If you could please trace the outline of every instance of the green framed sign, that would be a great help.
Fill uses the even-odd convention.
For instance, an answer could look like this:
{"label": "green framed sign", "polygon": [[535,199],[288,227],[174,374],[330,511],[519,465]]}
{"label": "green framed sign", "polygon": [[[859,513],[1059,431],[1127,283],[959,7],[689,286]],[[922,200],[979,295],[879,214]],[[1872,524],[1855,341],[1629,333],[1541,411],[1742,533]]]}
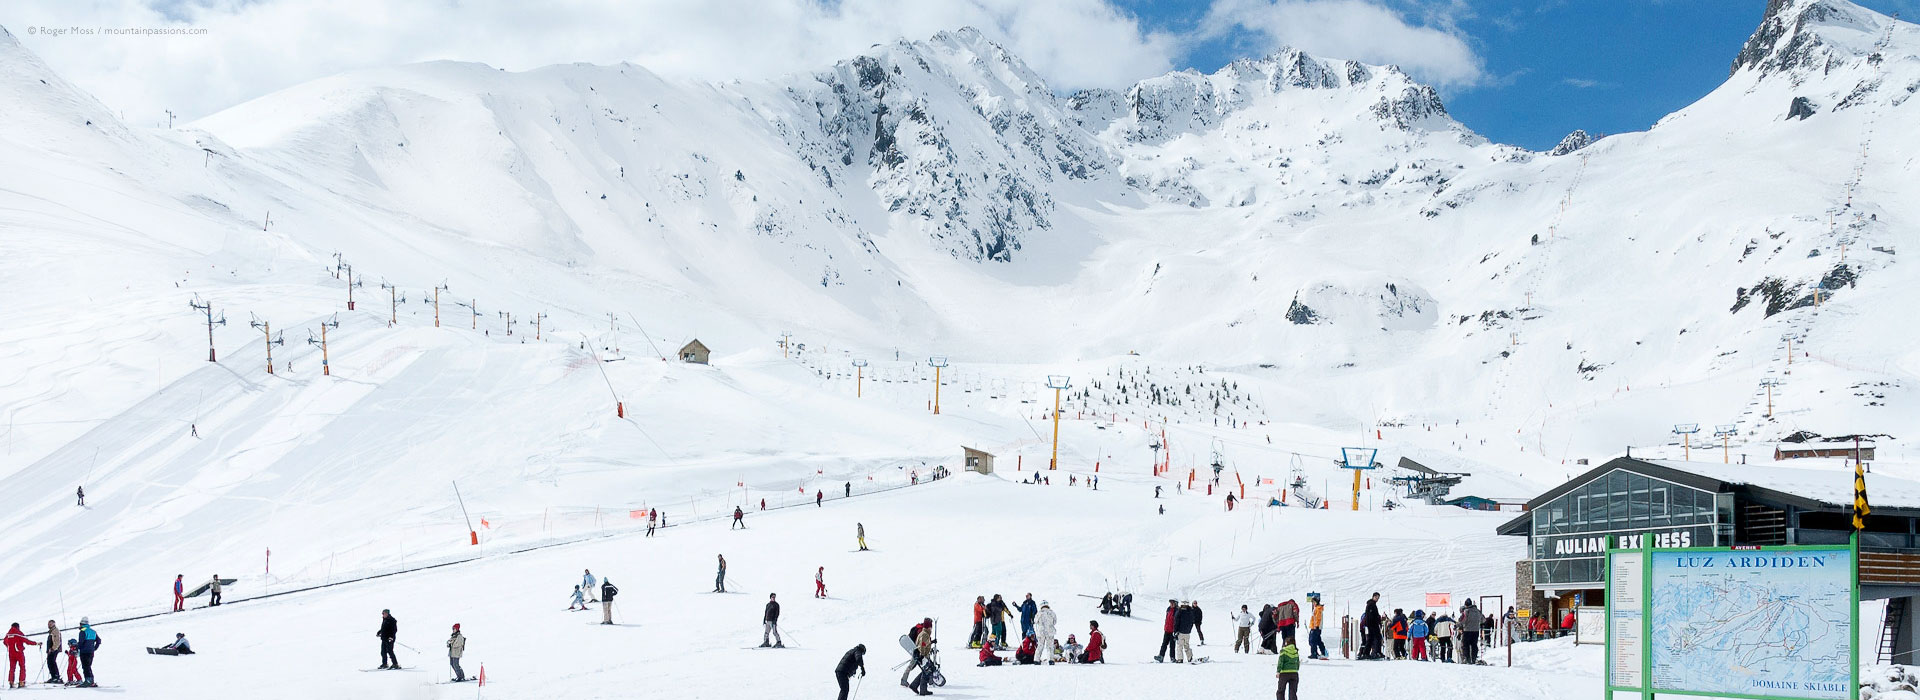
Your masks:
{"label": "green framed sign", "polygon": [[1640,537],[1639,548],[1608,547],[1605,576],[1608,587],[1606,677],[1607,700],[1619,693],[1689,695],[1766,700],[1850,700],[1858,689],[1858,536],[1849,545],[1712,548],[1660,548]]}

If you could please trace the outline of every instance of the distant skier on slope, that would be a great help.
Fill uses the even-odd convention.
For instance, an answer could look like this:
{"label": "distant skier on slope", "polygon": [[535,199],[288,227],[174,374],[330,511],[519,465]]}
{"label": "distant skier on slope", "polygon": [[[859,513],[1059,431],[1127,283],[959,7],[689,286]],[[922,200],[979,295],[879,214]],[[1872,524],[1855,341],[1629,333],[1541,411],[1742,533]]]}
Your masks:
{"label": "distant skier on slope", "polygon": [[845,483],[844,492],[844,497],[851,497],[851,481]]}
{"label": "distant skier on slope", "polygon": [[733,519],[729,529],[745,529],[743,518],[745,514],[740,507],[736,506],[733,515]]}
{"label": "distant skier on slope", "polygon": [[397,639],[397,619],[392,616],[389,609],[382,609],[382,622],[375,635],[380,639],[381,664],[378,669],[399,669],[400,665],[394,651],[394,646]]}
{"label": "distant skier on slope", "polygon": [[76,488],[77,505],[81,507],[85,507],[85,496],[84,487],[83,485]]}
{"label": "distant skier on slope", "polygon": [[[770,593],[769,598],[763,613],[763,641],[760,647],[785,648],[780,636],[778,625],[778,620],[780,613],[780,607],[776,599],[776,594]],[[769,634],[773,641],[772,645],[768,643]]]}
{"label": "distant skier on slope", "polygon": [[824,566],[820,566],[815,575],[816,591],[815,598],[828,598],[824,582]]}
{"label": "distant skier on slope", "polygon": [[718,559],[718,566],[715,583],[714,593],[725,593],[726,561],[723,555],[717,555]]}
{"label": "distant skier on slope", "polygon": [[863,523],[856,523],[856,530],[858,546],[859,551],[869,551],[865,539],[865,532]]}
{"label": "distant skier on slope", "polygon": [[184,610],[184,591],[183,574],[177,574],[173,587],[174,603],[173,612],[179,612]]}
{"label": "distant skier on slope", "polygon": [[614,597],[619,593],[619,589],[608,579],[602,579],[601,594],[601,603],[603,611],[603,624],[612,626],[613,622],[612,618]]}
{"label": "distant skier on slope", "polygon": [[222,587],[221,580],[217,572],[209,581],[208,588],[210,599],[208,607],[220,606],[221,602]]}
{"label": "distant skier on slope", "polygon": [[823,507],[824,491],[822,490],[816,490],[816,507]]}

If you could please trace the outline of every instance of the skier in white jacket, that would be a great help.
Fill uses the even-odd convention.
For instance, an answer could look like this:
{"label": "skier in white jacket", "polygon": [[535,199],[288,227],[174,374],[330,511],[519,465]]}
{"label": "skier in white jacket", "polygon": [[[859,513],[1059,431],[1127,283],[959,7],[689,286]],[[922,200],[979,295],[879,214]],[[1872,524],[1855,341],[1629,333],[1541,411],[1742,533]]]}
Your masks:
{"label": "skier in white jacket", "polygon": [[[1037,637],[1037,642],[1040,648],[1050,649],[1056,641],[1055,636],[1057,621],[1057,616],[1046,601],[1042,601],[1034,621]],[[1050,658],[1048,664],[1052,663]]]}
{"label": "skier in white jacket", "polygon": [[1242,605],[1239,611],[1234,614],[1232,618],[1237,630],[1237,634],[1234,651],[1244,653],[1251,652],[1250,633],[1256,622],[1256,616],[1249,611],[1247,605]]}

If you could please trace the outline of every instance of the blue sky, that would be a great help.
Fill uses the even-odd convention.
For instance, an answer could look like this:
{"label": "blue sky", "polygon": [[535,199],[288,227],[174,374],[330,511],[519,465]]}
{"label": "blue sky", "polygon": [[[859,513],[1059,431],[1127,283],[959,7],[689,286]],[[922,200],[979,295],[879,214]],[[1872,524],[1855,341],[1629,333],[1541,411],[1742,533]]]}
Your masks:
{"label": "blue sky", "polygon": [[[1383,1],[1413,24],[1436,27],[1460,37],[1482,62],[1482,75],[1470,84],[1439,85],[1453,116],[1493,140],[1537,149],[1550,148],[1574,128],[1604,133],[1644,130],[1663,116],[1698,99],[1724,81],[1735,53],[1761,21],[1765,0],[1540,0],[1525,2],[1387,0]],[[1267,40],[1239,30],[1186,44],[1175,60],[1181,67],[1210,72],[1236,58],[1265,52]],[[1193,36],[1209,15],[1209,3],[1147,0],[1117,0],[1149,29]],[[1883,14],[1898,11],[1909,21],[1920,16],[1920,0],[1854,0]]]}

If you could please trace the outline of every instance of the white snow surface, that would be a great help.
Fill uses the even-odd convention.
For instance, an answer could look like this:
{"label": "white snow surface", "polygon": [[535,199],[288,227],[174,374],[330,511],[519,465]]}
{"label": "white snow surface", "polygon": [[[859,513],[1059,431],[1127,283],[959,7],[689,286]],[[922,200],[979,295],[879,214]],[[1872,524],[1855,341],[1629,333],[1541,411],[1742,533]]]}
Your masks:
{"label": "white snow surface", "polygon": [[[648,683],[674,698],[823,693],[838,652],[864,641],[879,668],[898,661],[892,640],[922,614],[942,617],[956,696],[1058,697],[1267,692],[1265,660],[1168,669],[1139,666],[1157,639],[1151,624],[1115,622],[1112,668],[974,670],[955,640],[973,594],[1033,592],[1060,608],[1063,632],[1083,632],[1091,595],[1120,580],[1144,600],[1197,596],[1223,625],[1227,608],[1323,590],[1341,613],[1376,589],[1412,608],[1422,592],[1509,596],[1522,541],[1491,534],[1504,517],[1421,507],[1390,512],[1392,468],[1369,473],[1354,514],[1338,449],[1360,445],[1470,476],[1456,494],[1527,498],[1617,453],[1680,458],[1674,423],[1733,426],[1725,459],[1762,458],[1789,433],[1879,434],[1875,479],[1920,473],[1903,432],[1914,422],[1920,357],[1903,314],[1920,285],[1897,262],[1918,221],[1920,30],[1837,0],[1776,2],[1725,85],[1657,124],[1555,157],[1489,142],[1447,115],[1436,94],[1395,70],[1285,51],[1216,71],[1152,77],[1125,91],[1058,95],[1019,60],[970,29],[902,41],[785,80],[699,84],[662,80],[639,66],[562,65],[520,73],[449,61],[356,72],[295,86],[173,130],[134,128],[61,78],[0,27],[0,474],[0,608],[20,620],[111,620],[165,611],[172,575],[233,577],[232,607],[105,625],[101,676],[130,695],[462,697],[478,689],[434,686],[443,629],[461,621],[504,696],[626,697]],[[1419,681],[1510,697],[1598,693],[1599,652],[1543,644],[1516,649],[1516,669],[1313,664],[1307,694],[1400,692]],[[628,627],[594,628],[562,604],[583,566],[621,582]],[[1068,374],[1056,476],[1100,472],[1102,489],[1013,484],[1050,459],[1048,374]],[[394,608],[421,673],[369,674],[378,608]],[[1245,506],[1229,514],[1204,482],[1218,451],[1224,487],[1263,504],[1299,477],[1331,510]],[[764,592],[783,593],[800,650],[748,651]],[[958,463],[962,444],[998,454],[999,473],[877,493]],[[751,595],[702,596],[713,553],[726,552]],[[184,630],[203,653],[175,660],[137,652]],[[696,337],[716,351],[710,367],[667,360]],[[245,598],[450,562],[448,566],[265,599]],[[633,515],[660,508],[676,526],[646,540]],[[738,504],[756,511],[747,534],[708,520]],[[827,565],[836,600],[807,600],[813,567]],[[852,522],[865,522],[880,552],[850,554]],[[1851,474],[1834,467],[1806,483],[1844,491]],[[936,416],[930,355],[949,356]],[[226,322],[208,332],[198,299]]]}

